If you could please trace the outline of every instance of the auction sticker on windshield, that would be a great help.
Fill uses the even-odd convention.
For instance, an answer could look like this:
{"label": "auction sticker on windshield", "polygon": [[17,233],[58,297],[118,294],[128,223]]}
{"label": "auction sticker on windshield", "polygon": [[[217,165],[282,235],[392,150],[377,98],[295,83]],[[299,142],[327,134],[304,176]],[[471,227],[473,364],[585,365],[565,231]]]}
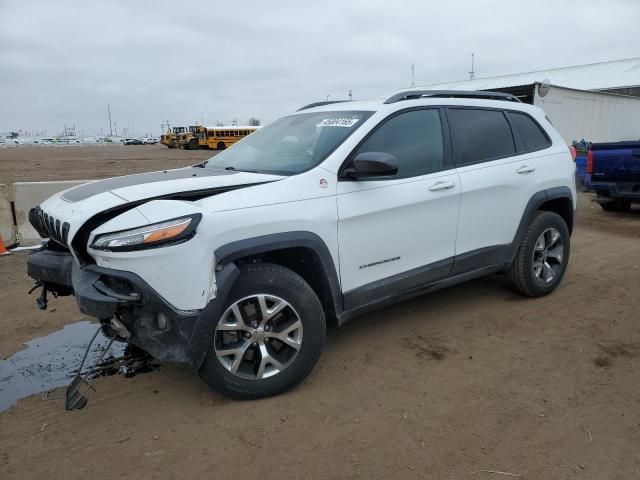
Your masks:
{"label": "auction sticker on windshield", "polygon": [[325,119],[320,122],[316,127],[344,127],[349,128],[356,124],[360,120],[356,118],[328,118],[330,119]]}

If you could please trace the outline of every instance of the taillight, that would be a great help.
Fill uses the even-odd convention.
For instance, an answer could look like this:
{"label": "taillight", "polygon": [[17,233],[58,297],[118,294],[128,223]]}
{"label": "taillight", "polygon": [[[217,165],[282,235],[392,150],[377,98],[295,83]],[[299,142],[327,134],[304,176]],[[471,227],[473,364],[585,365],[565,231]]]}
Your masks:
{"label": "taillight", "polygon": [[591,150],[588,151],[586,169],[586,173],[590,174],[593,173],[593,151]]}
{"label": "taillight", "polygon": [[575,161],[577,156],[577,152],[575,147],[572,144],[569,148],[573,161]]}

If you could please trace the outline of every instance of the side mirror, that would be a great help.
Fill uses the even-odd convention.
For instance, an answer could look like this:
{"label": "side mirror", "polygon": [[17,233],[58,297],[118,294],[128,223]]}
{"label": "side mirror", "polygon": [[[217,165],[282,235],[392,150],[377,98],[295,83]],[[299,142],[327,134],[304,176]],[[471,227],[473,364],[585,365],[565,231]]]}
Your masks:
{"label": "side mirror", "polygon": [[398,160],[394,155],[381,152],[365,152],[356,156],[353,160],[351,166],[345,169],[344,173],[347,177],[354,178],[360,178],[395,175],[398,170]]}

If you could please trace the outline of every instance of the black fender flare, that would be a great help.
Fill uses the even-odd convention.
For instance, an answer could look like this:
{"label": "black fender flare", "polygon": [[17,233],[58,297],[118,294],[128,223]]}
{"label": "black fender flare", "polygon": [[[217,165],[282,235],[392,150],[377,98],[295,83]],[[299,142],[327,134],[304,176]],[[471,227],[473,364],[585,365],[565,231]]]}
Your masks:
{"label": "black fender flare", "polygon": [[343,311],[343,300],[340,283],[333,258],[324,240],[315,233],[307,231],[294,231],[271,234],[235,241],[215,249],[215,255],[218,265],[223,269],[243,258],[260,255],[265,253],[293,248],[305,248],[312,253],[321,269],[321,281],[325,290],[329,295],[336,317],[339,318]]}
{"label": "black fender flare", "polygon": [[521,244],[527,228],[534,215],[540,208],[543,204],[551,200],[565,198],[569,200],[573,208],[571,210],[571,218],[568,227],[570,232],[572,231],[575,212],[575,207],[571,190],[565,186],[546,189],[538,192],[533,195],[528,202],[523,213],[521,220],[512,243],[511,260],[515,258],[518,250]]}

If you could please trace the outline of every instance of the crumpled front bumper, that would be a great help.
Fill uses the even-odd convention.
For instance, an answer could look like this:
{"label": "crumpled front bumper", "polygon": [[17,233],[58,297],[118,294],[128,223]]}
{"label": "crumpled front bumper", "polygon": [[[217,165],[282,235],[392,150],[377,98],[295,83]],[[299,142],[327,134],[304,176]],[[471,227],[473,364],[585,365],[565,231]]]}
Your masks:
{"label": "crumpled front bumper", "polygon": [[216,275],[217,287],[217,296],[202,310],[187,311],[177,310],[170,305],[137,274],[90,265],[80,267],[73,259],[70,253],[46,249],[42,249],[30,254],[27,264],[29,276],[41,282],[51,290],[60,294],[73,294],[82,313],[100,319],[105,335],[133,344],[145,350],[157,360],[188,365],[196,369],[200,367],[210,342],[214,327],[220,315],[231,286],[240,273],[232,262]]}

